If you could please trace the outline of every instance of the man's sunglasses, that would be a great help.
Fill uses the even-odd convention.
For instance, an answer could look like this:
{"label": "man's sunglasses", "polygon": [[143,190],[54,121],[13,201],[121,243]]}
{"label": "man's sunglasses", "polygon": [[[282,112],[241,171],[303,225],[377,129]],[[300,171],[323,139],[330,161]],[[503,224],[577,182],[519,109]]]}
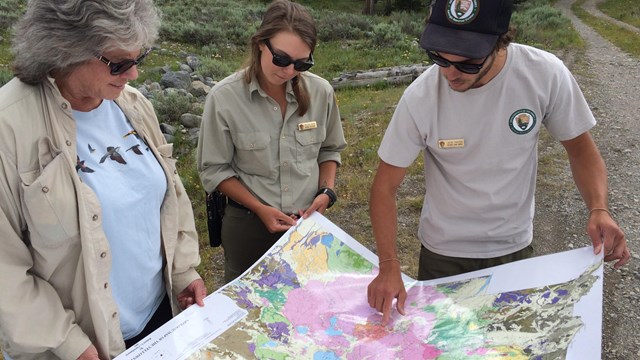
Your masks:
{"label": "man's sunglasses", "polygon": [[427,51],[428,57],[436,64],[441,67],[447,68],[453,65],[458,71],[468,74],[478,74],[483,67],[489,56],[485,57],[482,63],[476,64],[466,62],[453,62],[446,59],[442,57],[437,53],[433,51]]}
{"label": "man's sunglasses", "polygon": [[312,53],[307,60],[292,60],[291,57],[285,54],[277,54],[273,49],[268,39],[264,41],[264,42],[267,47],[272,55],[272,62],[275,66],[282,67],[287,67],[292,64],[296,71],[301,72],[309,70],[314,64]]}
{"label": "man's sunglasses", "polygon": [[95,57],[108,66],[109,66],[111,75],[119,75],[124,73],[135,65],[139,65],[144,59],[151,51],[153,49],[149,48],[142,53],[137,59],[133,60],[130,59],[119,62],[113,62],[101,55],[95,55]]}

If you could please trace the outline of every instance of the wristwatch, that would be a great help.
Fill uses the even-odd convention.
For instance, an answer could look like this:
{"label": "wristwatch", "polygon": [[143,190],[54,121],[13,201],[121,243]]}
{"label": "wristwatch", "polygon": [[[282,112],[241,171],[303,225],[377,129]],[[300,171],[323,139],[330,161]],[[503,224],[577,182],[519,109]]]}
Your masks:
{"label": "wristwatch", "polygon": [[320,190],[316,193],[316,197],[322,194],[326,194],[329,198],[330,200],[328,205],[327,208],[329,208],[333,206],[337,200],[337,196],[335,192],[330,188],[326,187],[323,187],[319,189]]}

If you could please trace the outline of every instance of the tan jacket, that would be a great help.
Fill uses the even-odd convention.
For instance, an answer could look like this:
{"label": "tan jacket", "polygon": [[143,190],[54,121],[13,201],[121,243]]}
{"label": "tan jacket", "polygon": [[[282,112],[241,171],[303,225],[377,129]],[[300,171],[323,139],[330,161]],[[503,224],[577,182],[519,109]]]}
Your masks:
{"label": "tan jacket", "polygon": [[[81,181],[76,171],[76,129],[69,102],[64,99],[51,79],[38,86],[31,86],[14,79],[0,89],[0,291],[0,335],[3,349],[14,359],[75,359],[93,342],[102,359],[115,357],[125,349],[119,323],[118,310],[111,293],[109,279],[111,256],[109,245],[101,226],[102,212],[96,194]],[[167,291],[170,295],[175,315],[178,309],[174,297],[199,276],[194,269],[199,263],[198,242],[191,205],[176,170],[176,161],[172,157],[172,144],[167,144],[160,130],[151,103],[133,88],[127,87],[116,101],[140,136],[145,140],[163,168],[169,185],[161,210],[161,231],[165,262],[164,274]]]}

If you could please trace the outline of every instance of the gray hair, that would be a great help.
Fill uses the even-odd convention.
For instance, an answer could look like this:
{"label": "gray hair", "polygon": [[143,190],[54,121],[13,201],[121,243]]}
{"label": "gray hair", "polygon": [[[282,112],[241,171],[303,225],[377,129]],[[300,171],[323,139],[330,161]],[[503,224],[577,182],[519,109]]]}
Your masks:
{"label": "gray hair", "polygon": [[68,73],[76,66],[85,62],[96,54],[117,49],[132,51],[151,46],[158,36],[160,24],[160,15],[152,0],[71,0],[63,1],[41,0],[28,0],[25,16],[16,24],[12,48],[14,59],[12,67],[15,75],[25,83],[36,84],[44,81],[52,71]]}

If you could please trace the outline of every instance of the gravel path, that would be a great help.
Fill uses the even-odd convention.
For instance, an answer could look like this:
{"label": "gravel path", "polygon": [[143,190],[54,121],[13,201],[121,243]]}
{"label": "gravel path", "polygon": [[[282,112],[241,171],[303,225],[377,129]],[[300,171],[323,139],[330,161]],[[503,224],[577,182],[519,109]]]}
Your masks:
{"label": "gravel path", "polygon": [[[640,271],[640,169],[640,123],[637,119],[640,109],[640,60],[631,57],[604,39],[578,19],[569,9],[574,0],[560,0],[555,4],[571,21],[588,45],[584,54],[558,54],[570,67],[581,86],[598,122],[592,132],[607,165],[609,173],[609,193],[610,207],[616,219],[626,234],[632,254],[632,261],[621,269],[615,271],[611,265],[605,266],[602,359],[640,359]],[[583,202],[573,183],[562,147],[552,140],[546,139],[541,143],[540,150],[541,158],[549,158],[556,165],[554,171],[539,175],[535,228],[536,234],[536,252],[540,255],[591,244],[585,230],[587,212]],[[607,16],[596,10],[594,0],[586,2],[584,8],[595,15]]]}
{"label": "gravel path", "polygon": [[586,0],[582,7],[586,10],[593,15],[602,18],[619,26],[634,32],[640,34],[640,29],[632,25],[611,17],[604,13],[599,10],[596,5],[604,0]]}

